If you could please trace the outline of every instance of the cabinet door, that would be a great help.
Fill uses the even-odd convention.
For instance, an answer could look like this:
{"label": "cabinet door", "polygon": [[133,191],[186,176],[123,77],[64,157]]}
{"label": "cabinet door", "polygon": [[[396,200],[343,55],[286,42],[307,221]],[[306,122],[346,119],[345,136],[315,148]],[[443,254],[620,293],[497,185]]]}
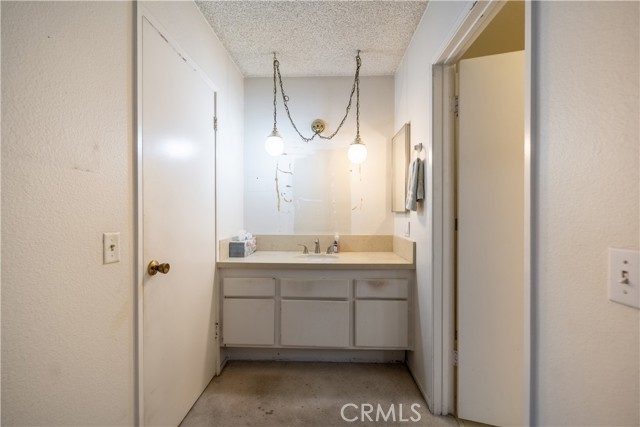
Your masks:
{"label": "cabinet door", "polygon": [[281,344],[292,346],[325,347],[348,347],[350,343],[350,315],[349,311],[350,303],[346,301],[320,301],[282,300],[281,305]]}
{"label": "cabinet door", "polygon": [[223,281],[223,293],[225,297],[271,297],[275,296],[275,279],[271,278],[225,278]]}
{"label": "cabinet door", "polygon": [[388,348],[408,348],[409,344],[408,337],[408,302],[405,300],[357,300],[355,310],[355,345],[363,347]]}
{"label": "cabinet door", "polygon": [[408,299],[409,295],[409,281],[406,279],[356,279],[356,298],[363,298],[397,299]]}
{"label": "cabinet door", "polygon": [[286,279],[282,278],[280,284],[281,297],[307,298],[340,299],[345,299],[349,298],[349,292],[351,281],[347,279]]}
{"label": "cabinet door", "polygon": [[223,309],[223,339],[224,345],[274,345],[275,329],[275,301],[272,299],[245,299],[225,298]]}

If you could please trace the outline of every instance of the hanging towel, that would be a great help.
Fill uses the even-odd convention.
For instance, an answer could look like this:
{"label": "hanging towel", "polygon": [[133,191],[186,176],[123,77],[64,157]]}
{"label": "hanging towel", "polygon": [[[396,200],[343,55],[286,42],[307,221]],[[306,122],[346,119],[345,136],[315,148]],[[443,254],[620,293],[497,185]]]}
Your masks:
{"label": "hanging towel", "polygon": [[417,202],[424,200],[424,163],[421,159],[417,158],[411,163],[409,178],[407,188],[406,209],[412,211],[417,211]]}
{"label": "hanging towel", "polygon": [[425,163],[424,160],[420,160],[418,172],[418,182],[417,187],[416,198],[418,202],[422,202],[423,201],[425,197],[424,178],[424,167]]}

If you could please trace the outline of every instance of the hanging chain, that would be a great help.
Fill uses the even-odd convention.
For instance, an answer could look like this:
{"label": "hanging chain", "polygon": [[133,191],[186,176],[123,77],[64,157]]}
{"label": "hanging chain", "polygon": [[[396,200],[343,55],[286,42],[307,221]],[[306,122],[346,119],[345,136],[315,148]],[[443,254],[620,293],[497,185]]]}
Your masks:
{"label": "hanging chain", "polygon": [[275,132],[277,129],[277,103],[276,76],[276,69],[279,65],[279,63],[277,59],[276,58],[276,54],[274,51],[274,56],[273,67],[274,71],[273,76],[273,104],[274,118],[273,116],[274,122],[273,128]]}
{"label": "hanging chain", "polygon": [[357,133],[359,137],[359,75],[361,64],[360,52],[359,49],[356,58],[356,69],[353,86],[350,93],[349,101],[346,108],[345,114],[337,128],[330,136],[323,136],[316,132],[310,137],[306,137],[299,131],[292,118],[288,105],[289,98],[285,93],[278,60],[274,51],[274,60],[273,64],[274,70],[274,127],[275,129],[276,117],[275,109],[276,103],[276,74],[279,81],[280,90],[282,97],[285,110],[293,128],[304,142],[310,142],[317,136],[322,139],[329,140],[333,138],[340,130],[344,124],[349,114],[351,107],[354,93],[357,91]]}
{"label": "hanging chain", "polygon": [[359,50],[356,58],[358,66],[356,72],[356,77],[355,84],[357,93],[356,100],[356,127],[357,125],[356,132],[356,140],[360,140],[360,135],[359,131],[360,125],[360,100],[359,77],[359,71],[361,60],[360,61]]}

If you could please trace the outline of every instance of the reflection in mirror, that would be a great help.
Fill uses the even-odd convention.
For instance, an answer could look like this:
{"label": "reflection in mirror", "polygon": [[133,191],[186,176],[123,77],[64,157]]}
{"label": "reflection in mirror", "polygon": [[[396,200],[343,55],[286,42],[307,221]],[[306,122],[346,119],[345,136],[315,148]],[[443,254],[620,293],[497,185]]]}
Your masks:
{"label": "reflection in mirror", "polygon": [[[360,132],[367,145],[368,154],[365,163],[355,165],[347,160],[347,151],[357,132],[355,114],[351,114],[345,122],[340,135],[330,141],[318,140],[303,142],[286,119],[279,116],[278,129],[284,140],[284,152],[274,158],[264,150],[264,129],[273,126],[273,80],[268,78],[249,78],[245,80],[244,177],[243,187],[244,207],[242,228],[254,234],[267,235],[332,235],[337,232],[343,235],[392,235],[394,228],[393,215],[390,209],[391,180],[390,141],[393,134],[394,108],[394,79],[388,76],[380,77],[361,77],[361,115]],[[353,77],[301,77],[287,79],[287,93],[295,103],[295,122],[309,126],[320,117],[326,122],[325,134],[331,134],[338,126],[344,114],[344,92],[353,86]],[[226,185],[225,177],[220,177],[221,185]],[[278,104],[278,113],[284,109]]]}
{"label": "reflection in mirror", "polygon": [[351,198],[350,173],[349,163],[343,150],[318,150],[314,156],[296,159],[296,172],[293,176],[293,193],[297,211],[293,221],[294,227],[294,234],[303,234],[344,230],[351,230]]}

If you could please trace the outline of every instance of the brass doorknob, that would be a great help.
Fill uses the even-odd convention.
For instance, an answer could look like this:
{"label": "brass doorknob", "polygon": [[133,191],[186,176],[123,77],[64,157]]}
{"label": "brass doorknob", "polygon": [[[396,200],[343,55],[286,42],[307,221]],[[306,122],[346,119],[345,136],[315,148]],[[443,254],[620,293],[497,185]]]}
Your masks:
{"label": "brass doorknob", "polygon": [[149,275],[154,275],[158,273],[159,272],[163,274],[167,274],[170,270],[170,264],[168,263],[160,263],[156,260],[153,260],[149,263],[147,271]]}

